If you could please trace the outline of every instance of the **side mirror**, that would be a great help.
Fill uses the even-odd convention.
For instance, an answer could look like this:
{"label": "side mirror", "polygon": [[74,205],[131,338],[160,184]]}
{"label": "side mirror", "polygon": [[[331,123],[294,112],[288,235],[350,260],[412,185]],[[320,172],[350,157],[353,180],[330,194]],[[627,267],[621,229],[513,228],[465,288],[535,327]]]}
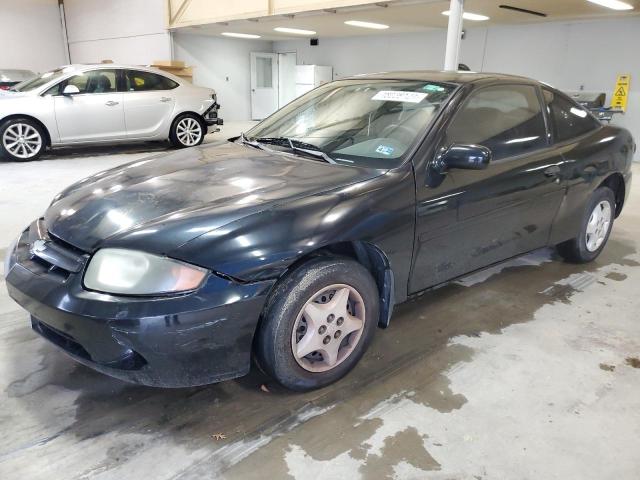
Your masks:
{"label": "side mirror", "polygon": [[447,169],[460,169],[481,170],[487,168],[491,160],[492,156],[491,150],[486,147],[479,145],[466,145],[454,144],[445,151],[438,160],[440,173],[444,173]]}
{"label": "side mirror", "polygon": [[74,85],[66,85],[62,93],[63,95],[68,96],[69,96],[81,93],[78,87]]}

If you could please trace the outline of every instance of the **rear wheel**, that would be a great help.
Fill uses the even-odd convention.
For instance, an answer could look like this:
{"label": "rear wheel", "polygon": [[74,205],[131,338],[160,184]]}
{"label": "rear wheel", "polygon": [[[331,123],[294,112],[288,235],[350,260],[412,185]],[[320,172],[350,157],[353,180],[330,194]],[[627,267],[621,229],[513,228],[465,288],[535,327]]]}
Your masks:
{"label": "rear wheel", "polygon": [[29,161],[38,159],[44,150],[46,145],[44,132],[40,126],[32,120],[27,118],[17,118],[9,120],[0,126],[0,156],[4,157],[12,161]]}
{"label": "rear wheel", "polygon": [[593,193],[586,206],[579,235],[575,238],[558,245],[557,248],[560,255],[568,261],[576,263],[585,263],[593,260],[601,253],[609,237],[614,221],[616,205],[614,192],[607,187],[600,187]]}
{"label": "rear wheel", "polygon": [[345,376],[357,363],[370,343],[378,318],[378,292],[374,280],[366,269],[355,261],[339,258],[318,258],[301,265],[276,286],[267,304],[258,333],[256,348],[257,360],[263,369],[285,387],[301,391],[323,387]]}
{"label": "rear wheel", "polygon": [[184,114],[180,116],[173,122],[170,133],[170,140],[173,146],[180,148],[192,147],[199,145],[203,142],[205,133],[205,127],[200,118],[193,114]]}

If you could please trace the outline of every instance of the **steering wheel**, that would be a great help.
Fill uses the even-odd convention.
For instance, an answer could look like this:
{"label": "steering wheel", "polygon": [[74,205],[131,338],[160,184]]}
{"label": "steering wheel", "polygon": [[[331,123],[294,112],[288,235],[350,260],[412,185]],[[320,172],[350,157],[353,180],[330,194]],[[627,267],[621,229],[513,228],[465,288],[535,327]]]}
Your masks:
{"label": "steering wheel", "polygon": [[[395,134],[399,133],[403,136],[406,136],[405,144],[410,144],[416,137],[418,132],[411,128],[405,125],[397,124],[390,124],[383,129],[380,135],[382,137],[388,137],[392,132]],[[396,140],[400,140],[398,138],[394,136]]]}

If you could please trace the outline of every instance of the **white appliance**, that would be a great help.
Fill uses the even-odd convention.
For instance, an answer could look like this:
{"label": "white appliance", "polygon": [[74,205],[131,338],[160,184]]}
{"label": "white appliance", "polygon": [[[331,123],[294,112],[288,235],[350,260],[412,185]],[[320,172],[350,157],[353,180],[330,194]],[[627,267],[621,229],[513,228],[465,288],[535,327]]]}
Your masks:
{"label": "white appliance", "polygon": [[333,69],[331,66],[309,65],[296,65],[296,96],[299,96],[323,84],[333,80]]}

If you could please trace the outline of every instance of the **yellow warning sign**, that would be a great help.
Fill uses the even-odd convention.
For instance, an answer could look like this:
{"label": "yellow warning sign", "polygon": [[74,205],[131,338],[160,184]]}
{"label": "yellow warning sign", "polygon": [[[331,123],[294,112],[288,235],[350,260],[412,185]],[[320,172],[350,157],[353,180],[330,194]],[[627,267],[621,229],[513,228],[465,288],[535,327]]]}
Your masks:
{"label": "yellow warning sign", "polygon": [[629,94],[630,82],[630,74],[622,74],[618,75],[611,104],[611,108],[620,109],[626,112],[627,100]]}

